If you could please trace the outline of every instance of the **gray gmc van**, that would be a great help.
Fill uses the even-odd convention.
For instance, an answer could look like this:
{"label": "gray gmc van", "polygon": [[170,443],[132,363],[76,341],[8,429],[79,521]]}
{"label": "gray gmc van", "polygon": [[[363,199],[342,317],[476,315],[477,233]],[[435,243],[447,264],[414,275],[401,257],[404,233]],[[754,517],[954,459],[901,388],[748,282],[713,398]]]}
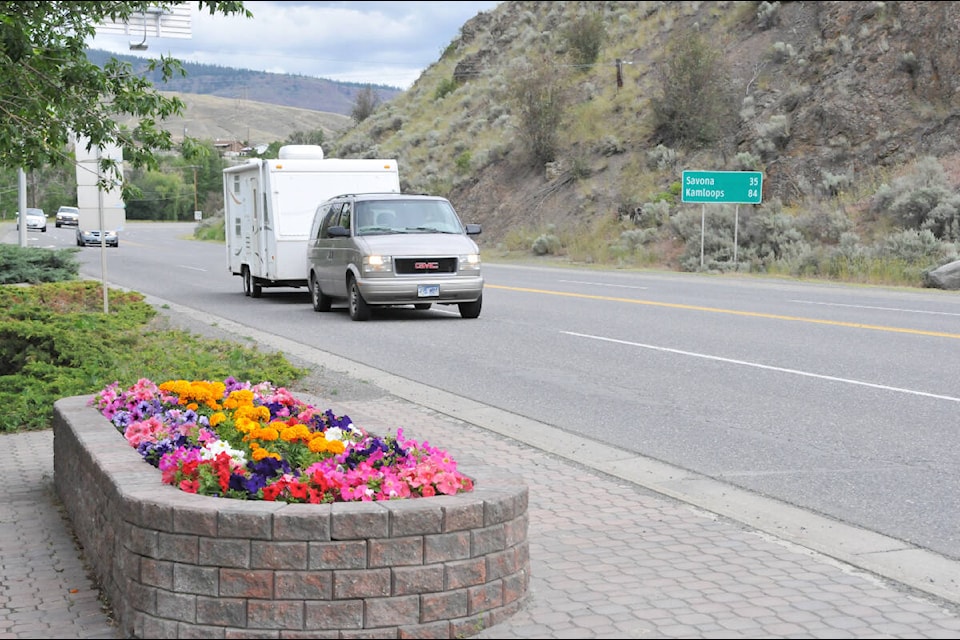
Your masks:
{"label": "gray gmc van", "polygon": [[478,246],[470,236],[481,233],[480,225],[462,223],[451,203],[443,197],[392,193],[343,194],[329,199],[317,208],[308,238],[306,256],[307,276],[313,307],[317,311],[329,311],[335,300],[346,299],[351,319],[361,321],[370,319],[371,307],[409,305],[422,310],[428,309],[434,304],[457,305],[462,318],[477,318],[481,312],[483,284]]}

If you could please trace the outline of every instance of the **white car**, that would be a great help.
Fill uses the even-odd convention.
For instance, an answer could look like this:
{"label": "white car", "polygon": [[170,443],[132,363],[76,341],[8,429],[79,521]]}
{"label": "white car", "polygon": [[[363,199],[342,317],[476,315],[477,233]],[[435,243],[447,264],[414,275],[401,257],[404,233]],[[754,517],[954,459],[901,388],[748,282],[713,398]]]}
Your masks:
{"label": "white car", "polygon": [[62,226],[78,226],[79,220],[79,208],[72,206],[60,206],[55,216],[55,225],[58,229]]}
{"label": "white car", "polygon": [[[27,230],[38,230],[42,232],[47,232],[47,219],[43,210],[39,208],[28,208],[25,210],[26,226]],[[20,217],[18,213],[17,220],[17,230],[20,230]]]}

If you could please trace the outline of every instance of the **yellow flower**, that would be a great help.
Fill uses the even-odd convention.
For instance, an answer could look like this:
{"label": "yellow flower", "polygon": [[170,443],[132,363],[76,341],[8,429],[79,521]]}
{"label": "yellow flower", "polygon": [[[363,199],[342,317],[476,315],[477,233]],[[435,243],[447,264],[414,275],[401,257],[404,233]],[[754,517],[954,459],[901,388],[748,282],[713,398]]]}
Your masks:
{"label": "yellow flower", "polygon": [[269,427],[264,427],[251,432],[251,436],[257,439],[271,442],[276,441],[279,437],[279,432],[275,428],[267,426]]}
{"label": "yellow flower", "polygon": [[[311,433],[307,426],[302,424],[298,424],[291,426],[284,426],[280,431],[280,438],[284,441],[294,443],[301,441],[307,442],[310,439]],[[272,423],[276,425],[281,423]]]}
{"label": "yellow flower", "polygon": [[324,437],[322,433],[318,433],[313,436],[308,443],[309,450],[314,453],[322,453],[329,450],[326,438]]}
{"label": "yellow flower", "polygon": [[278,454],[272,453],[268,450],[263,448],[257,448],[252,450],[252,459],[255,461],[260,461],[267,457],[272,457],[278,459],[282,459]]}
{"label": "yellow flower", "polygon": [[254,396],[252,391],[248,389],[241,389],[239,390],[232,391],[224,402],[224,406],[227,408],[234,409],[243,406],[253,406]]}

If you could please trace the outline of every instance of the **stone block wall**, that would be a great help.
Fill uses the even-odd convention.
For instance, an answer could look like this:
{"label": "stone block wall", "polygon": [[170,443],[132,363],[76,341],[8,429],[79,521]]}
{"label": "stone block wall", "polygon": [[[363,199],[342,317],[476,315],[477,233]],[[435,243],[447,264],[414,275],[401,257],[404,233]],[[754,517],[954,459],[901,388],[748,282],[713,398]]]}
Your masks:
{"label": "stone block wall", "polygon": [[81,545],[109,600],[123,635],[140,638],[457,638],[472,636],[515,613],[526,598],[529,586],[528,489],[520,479],[492,468],[460,469],[474,480],[475,490],[461,495],[378,502],[355,502],[318,505],[236,500],[189,494],[160,481],[160,472],[145,462],[108,421],[87,404],[89,395],[59,399],[54,406],[54,482]]}

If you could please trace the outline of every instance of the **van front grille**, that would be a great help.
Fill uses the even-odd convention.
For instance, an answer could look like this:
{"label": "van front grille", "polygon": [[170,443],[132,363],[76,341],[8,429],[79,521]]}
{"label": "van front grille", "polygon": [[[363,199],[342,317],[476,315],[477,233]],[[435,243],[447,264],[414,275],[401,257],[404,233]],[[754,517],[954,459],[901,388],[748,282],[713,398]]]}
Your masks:
{"label": "van front grille", "polygon": [[458,258],[454,257],[446,257],[444,258],[398,258],[394,260],[395,273],[403,275],[442,273],[457,273]]}

